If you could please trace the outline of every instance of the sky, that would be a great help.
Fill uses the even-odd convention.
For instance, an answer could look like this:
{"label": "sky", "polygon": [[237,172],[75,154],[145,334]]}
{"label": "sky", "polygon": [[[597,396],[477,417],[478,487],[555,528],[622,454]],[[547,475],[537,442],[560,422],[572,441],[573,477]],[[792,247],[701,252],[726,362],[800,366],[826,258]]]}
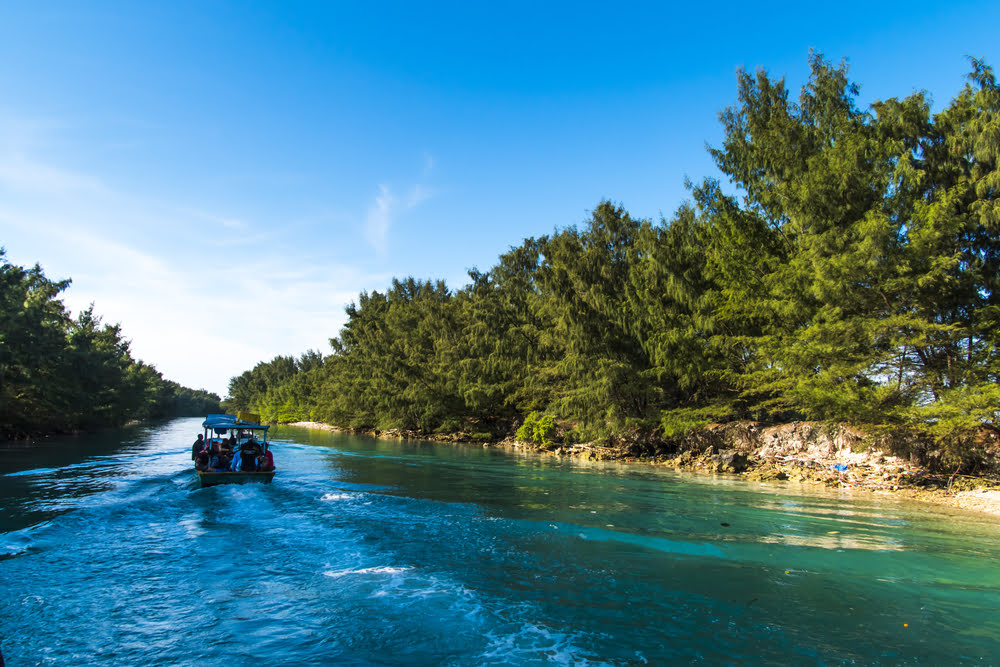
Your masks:
{"label": "sky", "polygon": [[0,4],[0,243],[14,265],[41,265],[50,279],[72,278],[63,300],[75,314],[92,303],[105,322],[120,324],[135,357],[153,365],[169,379],[226,396],[229,379],[272,357],[328,349],[346,318],[344,309],[361,291],[386,290],[393,277],[442,278],[455,290],[466,284],[468,269],[488,270],[512,245],[586,220],[598,202],[610,198],[638,218],[668,218],[687,197],[685,181],[719,176],[705,148],[722,143],[718,113],[736,100],[736,71],[763,68],[797,91],[808,75],[811,48],[837,63],[845,58],[860,90],[859,105],[925,90],[940,110],[963,88],[972,55],[1000,67],[1000,2],[684,3],[617,3],[99,2],[55,1]]}

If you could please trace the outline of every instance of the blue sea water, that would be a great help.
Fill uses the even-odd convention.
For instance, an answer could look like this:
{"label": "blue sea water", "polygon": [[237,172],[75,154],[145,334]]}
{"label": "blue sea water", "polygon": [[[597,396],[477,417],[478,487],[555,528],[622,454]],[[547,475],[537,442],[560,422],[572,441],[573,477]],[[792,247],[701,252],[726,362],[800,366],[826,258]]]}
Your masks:
{"label": "blue sea water", "polygon": [[733,478],[677,473],[646,465],[586,463],[466,446],[379,440],[285,427],[272,431],[278,473],[273,484],[197,488],[189,453],[200,419],[0,450],[0,649],[8,665],[284,665],[981,664],[1000,664],[1000,523],[995,517],[873,497],[812,490],[788,484],[752,484]]}

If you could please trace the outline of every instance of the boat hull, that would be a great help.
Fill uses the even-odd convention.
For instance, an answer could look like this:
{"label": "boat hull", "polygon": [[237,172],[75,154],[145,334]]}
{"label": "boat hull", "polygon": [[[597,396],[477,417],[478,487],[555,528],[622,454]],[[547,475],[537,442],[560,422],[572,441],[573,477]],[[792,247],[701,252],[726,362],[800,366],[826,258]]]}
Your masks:
{"label": "boat hull", "polygon": [[203,471],[196,471],[200,482],[200,487],[205,487],[223,484],[264,483],[270,483],[275,475],[275,471],[265,472],[225,472]]}

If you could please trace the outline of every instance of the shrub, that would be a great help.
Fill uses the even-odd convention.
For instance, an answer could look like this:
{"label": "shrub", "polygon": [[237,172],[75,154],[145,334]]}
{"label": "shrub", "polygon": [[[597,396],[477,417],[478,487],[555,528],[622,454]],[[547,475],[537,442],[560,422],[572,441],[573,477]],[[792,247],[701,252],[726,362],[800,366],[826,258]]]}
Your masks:
{"label": "shrub", "polygon": [[526,442],[532,442],[536,444],[546,446],[552,443],[551,438],[555,431],[555,422],[553,417],[549,415],[539,416],[537,412],[532,412],[526,418],[523,424],[518,429],[516,433],[516,438],[521,441]]}

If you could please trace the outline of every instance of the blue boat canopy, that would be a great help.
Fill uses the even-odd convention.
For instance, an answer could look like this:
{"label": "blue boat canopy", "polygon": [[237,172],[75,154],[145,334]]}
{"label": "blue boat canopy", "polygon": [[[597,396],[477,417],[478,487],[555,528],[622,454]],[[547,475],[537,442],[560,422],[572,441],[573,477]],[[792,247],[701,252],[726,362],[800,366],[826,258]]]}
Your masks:
{"label": "blue boat canopy", "polygon": [[203,428],[219,431],[230,429],[237,429],[260,430],[265,431],[269,429],[269,425],[256,422],[251,422],[240,420],[236,415],[226,414],[209,414],[203,424]]}

